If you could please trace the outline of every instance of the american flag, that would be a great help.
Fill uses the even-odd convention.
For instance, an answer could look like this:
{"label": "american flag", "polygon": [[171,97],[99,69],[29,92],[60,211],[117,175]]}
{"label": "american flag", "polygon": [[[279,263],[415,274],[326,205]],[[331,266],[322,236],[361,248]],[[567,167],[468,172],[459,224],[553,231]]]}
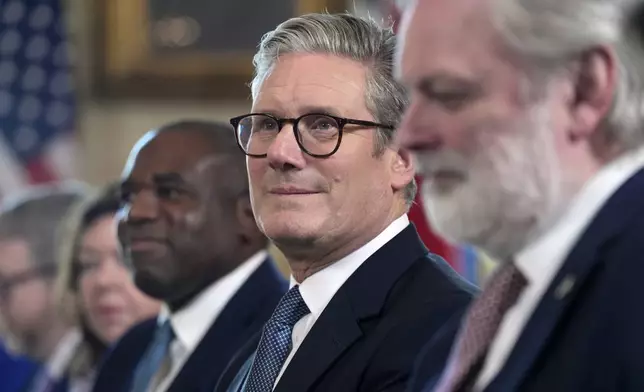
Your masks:
{"label": "american flag", "polygon": [[74,176],[74,157],[76,153],[73,130],[75,114],[75,103],[70,44],[67,39],[62,7],[59,0],[0,0],[0,197],[16,191],[30,184],[56,181]]}

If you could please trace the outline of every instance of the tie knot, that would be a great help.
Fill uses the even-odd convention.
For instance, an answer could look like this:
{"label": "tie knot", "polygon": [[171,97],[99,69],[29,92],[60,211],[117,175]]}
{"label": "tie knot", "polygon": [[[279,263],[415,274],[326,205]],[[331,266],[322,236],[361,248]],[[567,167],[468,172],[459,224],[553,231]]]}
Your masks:
{"label": "tie knot", "polygon": [[498,272],[491,280],[486,290],[493,293],[494,296],[505,298],[509,302],[513,303],[528,283],[527,279],[525,277],[512,261],[506,264],[501,266]]}
{"label": "tie knot", "polygon": [[299,320],[310,312],[299,291],[299,285],[296,285],[289,290],[281,299],[272,316],[270,321],[285,325],[286,325],[292,328],[295,324]]}
{"label": "tie knot", "polygon": [[162,345],[166,345],[170,343],[174,338],[174,332],[171,324],[169,319],[167,319],[159,325],[158,323],[155,333],[154,341],[155,339],[156,344]]}

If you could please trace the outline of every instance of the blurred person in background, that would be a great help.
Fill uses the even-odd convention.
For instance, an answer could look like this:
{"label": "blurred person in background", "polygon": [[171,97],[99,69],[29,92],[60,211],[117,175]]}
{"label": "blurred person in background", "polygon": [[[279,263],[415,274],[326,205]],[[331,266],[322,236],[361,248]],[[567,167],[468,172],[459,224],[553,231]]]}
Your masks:
{"label": "blurred person in background", "polygon": [[82,341],[74,350],[64,379],[53,388],[52,392],[86,392],[91,390],[98,366],[108,347],[114,343],[133,325],[158,314],[160,307],[160,302],[145,295],[136,288],[132,280],[130,270],[123,264],[122,253],[118,241],[115,215],[120,207],[120,190],[118,185],[113,185],[79,203],[71,212],[60,232],[60,248],[61,265],[58,281],[58,296],[61,312],[69,311],[67,304],[71,301],[75,306],[74,312],[68,316],[77,318],[82,335]]}
{"label": "blurred person in background", "polygon": [[444,260],[426,249],[406,215],[417,191],[410,154],[391,143],[407,101],[406,91],[393,78],[394,33],[371,20],[348,15],[310,14],[288,20],[264,36],[254,59],[255,77],[252,83],[253,112],[232,119],[240,146],[247,155],[253,213],[261,229],[286,256],[292,271],[291,285],[262,334],[239,355],[230,369],[241,368],[237,375],[226,373],[217,390],[258,392],[283,391],[401,391],[406,386],[417,353],[425,342],[434,336],[443,345],[432,353],[436,359],[435,373],[441,372],[462,312],[476,290],[452,270]]}
{"label": "blurred person in background", "polygon": [[135,283],[140,290],[164,302],[159,318],[139,324],[124,336],[110,353],[100,372],[94,388],[95,392],[175,392],[212,391],[220,375],[236,351],[263,326],[287,288],[287,283],[277,269],[267,252],[268,240],[258,229],[251,210],[244,155],[237,147],[233,131],[228,124],[200,121],[179,121],[149,132],[135,146],[125,167],[121,187],[123,208],[119,216],[119,237],[133,271]]}
{"label": "blurred person in background", "polygon": [[[411,102],[399,130],[399,143],[416,154],[420,172],[426,180],[423,190],[425,205],[436,229],[451,239],[478,245],[502,262],[466,316],[448,366],[441,379],[425,379],[425,391],[644,391],[644,215],[644,0],[418,0],[404,12],[398,73],[411,92]],[[424,364],[421,358],[419,369],[433,362],[429,350]]]}
{"label": "blurred person in background", "polygon": [[52,382],[61,377],[68,365],[71,353],[80,341],[80,333],[60,312],[55,300],[54,289],[55,278],[59,268],[56,252],[56,231],[73,204],[82,198],[86,192],[84,185],[64,184],[38,186],[28,190],[25,194],[17,195],[14,200],[8,200],[0,214],[0,313],[7,329],[11,343],[19,352],[34,360],[45,364],[35,377]]}

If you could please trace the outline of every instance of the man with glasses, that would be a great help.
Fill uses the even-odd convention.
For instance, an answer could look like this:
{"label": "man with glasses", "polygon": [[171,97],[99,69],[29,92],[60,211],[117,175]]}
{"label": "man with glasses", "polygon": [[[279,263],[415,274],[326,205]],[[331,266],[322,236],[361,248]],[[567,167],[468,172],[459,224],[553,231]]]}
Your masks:
{"label": "man with glasses", "polygon": [[460,317],[474,290],[443,261],[424,247],[406,214],[415,195],[414,170],[409,154],[390,143],[407,101],[404,90],[393,80],[392,67],[395,39],[393,33],[371,21],[348,15],[311,14],[286,21],[264,37],[255,58],[256,75],[252,85],[252,113],[231,119],[239,146],[247,156],[252,206],[259,227],[286,256],[292,271],[291,286],[259,337],[240,353],[220,381],[217,391],[356,391],[403,390],[420,347],[431,338],[444,343],[435,353],[434,375],[441,371]]}
{"label": "man with glasses", "polygon": [[[5,325],[11,341],[22,354],[45,364],[37,373],[33,380],[42,380],[43,385],[49,382],[54,383],[66,369],[71,349],[80,342],[80,334],[64,317],[55,303],[54,280],[58,267],[56,256],[56,234],[58,227],[73,204],[83,196],[84,192],[81,187],[66,184],[62,186],[44,186],[29,190],[26,195],[21,195],[14,201],[9,200],[0,215],[0,315]],[[38,387],[33,382],[30,391],[37,391]]]}

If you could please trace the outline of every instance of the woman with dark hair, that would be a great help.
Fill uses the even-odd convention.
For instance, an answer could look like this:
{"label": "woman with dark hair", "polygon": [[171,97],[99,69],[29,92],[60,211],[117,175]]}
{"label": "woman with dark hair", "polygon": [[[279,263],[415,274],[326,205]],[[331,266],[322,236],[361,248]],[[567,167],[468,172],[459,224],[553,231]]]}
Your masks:
{"label": "woman with dark hair", "polygon": [[65,385],[59,385],[55,391],[84,392],[91,390],[96,368],[108,346],[115,342],[131,327],[142,320],[153,317],[158,313],[161,303],[145,295],[135,287],[127,267],[123,264],[121,252],[117,237],[115,216],[120,206],[118,186],[114,185],[104,189],[100,194],[81,203],[71,214],[61,232],[62,236],[60,256],[61,260],[61,267],[58,279],[60,308],[69,310],[69,303],[73,304],[74,312],[68,316],[76,318],[83,337],[82,342],[77,346],[68,367]]}

